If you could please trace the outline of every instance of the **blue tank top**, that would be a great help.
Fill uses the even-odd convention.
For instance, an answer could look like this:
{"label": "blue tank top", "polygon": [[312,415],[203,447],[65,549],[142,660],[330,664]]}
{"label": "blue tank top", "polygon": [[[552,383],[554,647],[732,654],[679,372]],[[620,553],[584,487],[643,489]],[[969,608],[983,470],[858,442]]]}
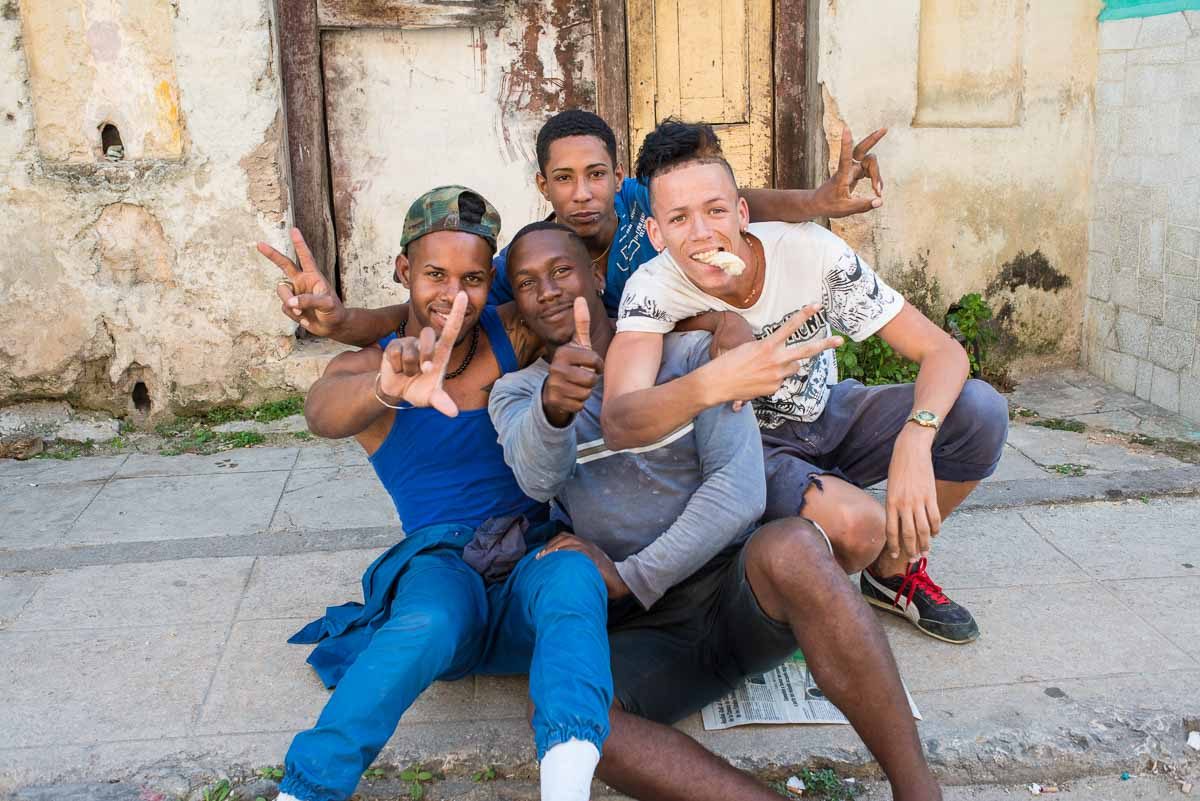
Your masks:
{"label": "blue tank top", "polygon": [[[525,496],[505,460],[496,432],[486,408],[460,411],[457,417],[449,418],[430,408],[411,408],[394,412],[394,421],[386,440],[368,459],[392,498],[406,532],[410,534],[427,525],[456,523],[476,527],[490,517],[523,514],[535,521],[545,517],[545,506]],[[503,374],[518,370],[515,354],[496,308],[487,305],[479,318]],[[395,334],[382,339],[379,344],[385,348]]]}

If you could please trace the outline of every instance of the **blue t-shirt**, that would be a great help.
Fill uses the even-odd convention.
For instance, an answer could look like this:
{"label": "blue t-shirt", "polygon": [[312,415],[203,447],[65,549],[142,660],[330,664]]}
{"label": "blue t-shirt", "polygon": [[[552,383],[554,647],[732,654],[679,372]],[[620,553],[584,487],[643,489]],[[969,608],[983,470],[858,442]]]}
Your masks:
{"label": "blue t-shirt", "polygon": [[[410,534],[430,525],[455,523],[475,528],[491,517],[524,515],[535,522],[545,519],[545,506],[525,496],[506,461],[487,408],[460,411],[455,418],[446,417],[433,408],[406,408],[395,413],[391,428],[383,444],[368,459],[393,501],[406,532]],[[518,370],[517,360],[497,309],[487,306],[479,319],[503,374]],[[380,346],[385,348],[395,334],[380,340]]]}
{"label": "blue t-shirt", "polygon": [[[650,214],[648,189],[635,179],[626,178],[617,191],[614,202],[618,223],[613,243],[608,255],[606,288],[603,301],[611,317],[616,317],[625,283],[630,274],[657,255],[646,233],[646,221]],[[513,300],[513,294],[506,272],[507,246],[494,257],[495,274],[489,296],[489,304],[498,305]]]}

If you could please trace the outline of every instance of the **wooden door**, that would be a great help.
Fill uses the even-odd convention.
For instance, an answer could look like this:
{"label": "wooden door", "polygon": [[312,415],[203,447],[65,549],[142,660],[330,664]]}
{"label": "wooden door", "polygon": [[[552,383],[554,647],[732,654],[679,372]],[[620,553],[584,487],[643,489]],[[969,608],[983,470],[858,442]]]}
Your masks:
{"label": "wooden door", "polygon": [[590,60],[580,55],[588,45],[591,6],[540,0],[278,0],[292,191],[297,225],[305,232],[322,268],[349,304],[375,306],[401,302],[407,295],[392,279],[406,209],[418,195],[438,185],[461,184],[477,190],[496,206],[502,218],[501,245],[524,224],[545,216],[549,209],[534,184],[536,132],[550,114],[589,100]]}
{"label": "wooden door", "polygon": [[772,0],[627,0],[630,156],[634,162],[643,137],[667,116],[712,124],[721,138],[724,151],[741,185],[755,187],[772,186]]}

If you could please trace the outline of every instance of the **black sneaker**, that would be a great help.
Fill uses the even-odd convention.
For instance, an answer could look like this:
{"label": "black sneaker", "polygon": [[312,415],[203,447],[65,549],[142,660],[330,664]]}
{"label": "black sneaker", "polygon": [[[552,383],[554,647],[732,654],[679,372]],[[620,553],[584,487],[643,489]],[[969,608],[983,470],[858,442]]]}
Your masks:
{"label": "black sneaker", "polygon": [[860,588],[869,604],[906,618],[925,634],[943,641],[958,644],[970,642],[979,636],[979,629],[971,613],[965,608],[948,598],[926,572],[927,559],[923,558],[909,565],[905,575],[881,578],[873,574],[869,568],[861,572]]}

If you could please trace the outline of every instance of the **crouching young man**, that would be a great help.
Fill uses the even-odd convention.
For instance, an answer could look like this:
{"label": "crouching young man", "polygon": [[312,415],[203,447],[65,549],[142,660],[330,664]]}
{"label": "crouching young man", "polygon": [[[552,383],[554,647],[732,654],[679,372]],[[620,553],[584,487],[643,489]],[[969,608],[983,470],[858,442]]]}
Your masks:
{"label": "crouching young man", "polygon": [[[518,366],[501,313],[486,304],[500,219],[494,208],[478,194],[459,185],[434,189],[416,200],[406,216],[396,275],[411,291],[405,330],[363,350],[337,356],[307,396],[305,416],[314,434],[334,438],[353,436],[368,453],[372,465],[394,502],[408,536],[370,565],[362,581],[365,602],[331,609],[292,638],[292,642],[319,643],[308,659],[328,687],[336,687],[314,728],[297,734],[287,754],[280,798],[289,801],[341,801],[348,798],[411,704],[432,682],[477,674],[529,674],[535,739],[541,766],[542,798],[581,801],[589,797],[591,779],[607,734],[611,698],[605,586],[594,564],[583,554],[565,552],[534,558],[549,534],[544,505],[525,496],[505,464],[486,407],[490,385]],[[264,245],[268,256],[292,275],[296,266]],[[301,263],[312,259],[297,236]]]}
{"label": "crouching young man", "polygon": [[[556,536],[538,557],[548,559],[563,551],[582,551],[596,561],[607,589],[613,676],[617,701],[625,711],[659,723],[673,723],[731,690],[742,677],[775,667],[801,646],[824,693],[844,711],[889,778],[896,799],[929,801],[942,797],[925,760],[892,656],[882,630],[831,554],[827,540],[811,522],[794,516],[758,526],[766,499],[761,446],[752,411],[713,403],[648,445],[627,452],[607,449],[601,431],[601,403],[614,327],[603,305],[604,270],[593,263],[582,240],[568,228],[544,221],[524,227],[510,243],[507,269],[517,306],[526,324],[546,343],[546,358],[497,381],[488,405],[507,459],[526,494],[555,504],[571,521],[575,534]],[[777,799],[773,791],[723,762],[680,733],[613,712],[613,730],[598,772],[605,781],[633,797]],[[668,382],[707,366],[715,380],[736,382],[745,365],[778,376],[837,341],[818,338],[796,348],[786,343],[808,320],[811,310],[786,322],[778,332],[710,362],[708,334],[674,334],[663,339],[653,381]]]}
{"label": "crouching young man", "polygon": [[[971,612],[947,597],[926,571],[926,559],[942,522],[998,464],[1007,430],[1006,402],[987,383],[968,379],[968,361],[962,348],[889,287],[837,236],[815,224],[752,223],[715,134],[710,126],[667,120],[646,137],[638,157],[637,176],[648,186],[652,214],[647,232],[661,253],[630,277],[625,287],[607,372],[602,434],[613,449],[643,446],[686,423],[710,405],[752,399],[762,432],[768,478],[767,516],[802,515],[823,527],[846,571],[861,571],[860,588],[870,603],[909,619],[922,632],[945,641],[964,644],[979,635]],[[877,333],[901,355],[921,365],[915,384],[867,387],[854,380],[839,381],[832,351],[796,361],[781,384],[769,381],[747,396],[745,385],[716,376],[719,359],[701,370],[657,385],[665,335],[680,321],[709,310],[738,313],[746,322],[745,339],[773,337],[807,306],[822,306],[818,314],[788,335],[793,344],[830,336],[831,326],[859,341]],[[887,505],[878,504],[863,488],[887,479]]]}

